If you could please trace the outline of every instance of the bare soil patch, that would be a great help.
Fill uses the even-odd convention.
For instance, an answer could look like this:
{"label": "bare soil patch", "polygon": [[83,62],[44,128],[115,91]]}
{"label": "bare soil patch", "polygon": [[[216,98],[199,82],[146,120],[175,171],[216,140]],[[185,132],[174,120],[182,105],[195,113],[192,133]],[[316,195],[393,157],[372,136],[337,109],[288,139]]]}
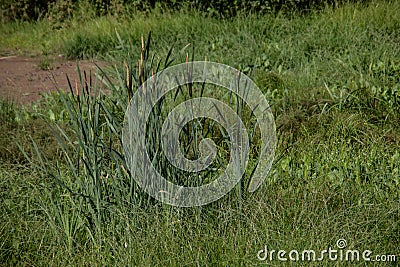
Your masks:
{"label": "bare soil patch", "polygon": [[[0,97],[15,103],[26,105],[41,98],[41,94],[46,92],[55,91],[57,87],[63,90],[68,90],[69,87],[66,75],[70,78],[71,83],[75,83],[75,80],[79,81],[79,77],[77,69],[77,62],[72,60],[68,60],[61,58],[54,58],[50,59],[37,57],[10,56],[10,57],[0,57]],[[97,68],[95,63],[102,67],[109,65],[105,62],[101,61],[82,60],[78,62],[81,71],[85,70],[89,75],[89,71],[96,72]]]}

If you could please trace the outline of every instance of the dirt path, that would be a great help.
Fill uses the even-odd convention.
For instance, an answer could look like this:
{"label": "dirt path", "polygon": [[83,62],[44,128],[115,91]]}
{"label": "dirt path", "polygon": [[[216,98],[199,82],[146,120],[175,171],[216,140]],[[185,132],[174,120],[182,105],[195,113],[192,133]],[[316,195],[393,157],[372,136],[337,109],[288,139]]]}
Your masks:
{"label": "dirt path", "polygon": [[[52,77],[52,72],[59,88],[64,90],[68,89],[68,84],[66,76],[67,74],[71,81],[79,80],[79,78],[75,61],[70,61],[60,58],[53,59],[24,57],[18,56],[12,56],[8,57],[0,57],[0,97],[14,102],[20,104],[28,104],[41,98],[40,93],[52,91],[56,90],[56,86]],[[81,70],[90,71],[95,72],[97,68],[93,61],[84,60],[79,62],[79,66]],[[96,61],[96,63],[103,67],[108,64],[104,62]],[[51,70],[46,70],[49,66]]]}

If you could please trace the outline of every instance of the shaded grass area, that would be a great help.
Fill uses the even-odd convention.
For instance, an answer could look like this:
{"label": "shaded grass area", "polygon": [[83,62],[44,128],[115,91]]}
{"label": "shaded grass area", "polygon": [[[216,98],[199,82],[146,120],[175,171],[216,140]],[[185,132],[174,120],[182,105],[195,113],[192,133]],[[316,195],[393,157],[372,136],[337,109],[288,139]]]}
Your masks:
{"label": "shaded grass area", "polygon": [[[21,166],[28,163],[23,154],[19,149],[18,146],[26,147],[29,153],[33,152],[32,139],[37,140],[39,145],[46,148],[45,155],[51,159],[59,157],[58,148],[56,141],[47,124],[37,113],[32,111],[32,109],[27,107],[25,108],[4,100],[0,98],[0,119],[2,123],[0,126],[0,156],[2,164]],[[41,109],[46,106],[41,105]]]}
{"label": "shaded grass area", "polygon": [[[400,121],[399,102],[400,62],[399,1],[391,2],[374,2],[368,6],[350,5],[305,17],[242,17],[221,21],[188,13],[157,14],[120,21],[107,17],[87,21],[87,29],[81,29],[74,20],[69,27],[50,36],[46,41],[55,51],[59,49],[70,57],[100,56],[109,57],[116,61],[127,61],[126,46],[132,55],[140,51],[140,36],[152,31],[155,57],[164,58],[173,42],[178,49],[189,43],[194,44],[196,60],[206,59],[232,65],[252,75],[272,106],[277,126],[278,145],[276,158],[267,183],[253,194],[244,193],[240,198],[234,191],[221,200],[202,208],[177,209],[152,201],[135,205],[128,203],[118,206],[106,206],[107,221],[96,220],[90,210],[84,213],[85,200],[77,201],[65,190],[56,186],[53,180],[36,171],[24,160],[14,142],[20,143],[28,152],[33,150],[28,134],[32,135],[51,161],[58,158],[56,143],[46,125],[32,114],[5,102],[0,103],[1,128],[0,145],[0,201],[0,213],[6,215],[0,225],[0,261],[10,265],[158,265],[162,266],[203,265],[217,266],[258,265],[257,252],[267,246],[272,250],[312,249],[319,252],[329,247],[336,248],[336,241],[342,237],[348,241],[347,249],[371,250],[374,254],[400,254],[399,208],[400,204]],[[32,32],[46,30],[46,22],[33,25],[1,25],[10,39],[0,41],[0,47],[9,47],[25,34],[31,36]],[[59,115],[64,108],[56,95],[49,105],[36,110],[46,115],[49,109]],[[61,165],[60,176],[71,177],[71,170]],[[21,51],[37,45],[21,42]],[[186,52],[178,54],[178,63],[184,62]],[[333,262],[323,261],[318,264],[327,266]],[[283,264],[275,260],[272,265]],[[121,39],[116,38],[115,28]],[[334,262],[339,265],[348,263]]]}

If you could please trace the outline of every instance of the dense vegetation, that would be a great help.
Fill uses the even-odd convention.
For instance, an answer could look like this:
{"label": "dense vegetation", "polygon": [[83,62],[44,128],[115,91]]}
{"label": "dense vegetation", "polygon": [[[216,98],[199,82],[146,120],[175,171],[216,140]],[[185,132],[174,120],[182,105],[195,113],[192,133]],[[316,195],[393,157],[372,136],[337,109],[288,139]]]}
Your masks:
{"label": "dense vegetation", "polygon": [[[308,12],[312,10],[321,9],[327,6],[337,6],[350,1],[346,0],[331,0],[327,1],[317,0],[262,0],[237,0],[233,1],[223,0],[210,1],[200,0],[187,0],[183,1],[165,0],[77,0],[36,0],[32,1],[24,0],[15,1],[11,0],[3,0],[1,4],[2,14],[2,21],[23,19],[26,20],[36,20],[40,18],[46,17],[60,21],[72,16],[75,11],[83,7],[91,9],[98,16],[107,14],[118,15],[134,11],[151,12],[157,7],[161,9],[176,10],[184,8],[195,9],[210,15],[228,17],[244,12],[267,13],[275,13],[282,11],[289,13],[294,11],[301,12]],[[368,2],[365,0],[352,0],[351,2]]]}
{"label": "dense vegetation", "polygon": [[[0,52],[50,57],[60,53],[74,59],[97,57],[112,62],[116,67],[99,71],[102,81],[92,82],[82,72],[82,79],[71,85],[71,93],[53,93],[28,108],[4,101],[0,102],[0,212],[4,216],[0,222],[0,262],[6,265],[82,265],[183,266],[188,265],[233,266],[261,264],[256,253],[266,245],[271,249],[322,251],[328,247],[335,248],[337,239],[346,238],[349,249],[371,250],[374,254],[400,254],[400,150],[400,1],[373,1],[367,4],[352,3],[309,10],[307,14],[287,13],[238,14],[232,17],[210,16],[202,10],[179,10],[153,9],[149,13],[122,11],[118,16],[97,14],[96,4],[107,3],[106,9],[116,1],[71,2],[73,9],[69,17],[49,19],[49,14],[36,21],[21,21],[22,15],[14,16],[18,20],[0,25]],[[251,195],[242,183],[223,199],[204,207],[183,209],[167,206],[150,198],[138,188],[128,174],[121,151],[120,136],[122,119],[130,96],[160,63],[160,67],[185,62],[187,57],[197,60],[205,59],[230,65],[250,75],[266,96],[272,107],[277,127],[278,146],[276,158],[266,184]],[[255,146],[244,181],[249,177],[257,155],[257,137]],[[46,8],[47,1],[25,1]],[[94,5],[95,9],[84,9],[85,2]],[[190,134],[182,138],[190,146]],[[183,93],[176,98],[181,101],[188,96]],[[30,18],[40,17],[40,13],[26,15]],[[224,134],[216,129],[215,135],[220,138]],[[162,170],[164,162],[155,156]],[[328,265],[334,262],[324,261],[319,265]],[[99,90],[100,95],[88,92]],[[288,1],[295,4],[304,1]]]}

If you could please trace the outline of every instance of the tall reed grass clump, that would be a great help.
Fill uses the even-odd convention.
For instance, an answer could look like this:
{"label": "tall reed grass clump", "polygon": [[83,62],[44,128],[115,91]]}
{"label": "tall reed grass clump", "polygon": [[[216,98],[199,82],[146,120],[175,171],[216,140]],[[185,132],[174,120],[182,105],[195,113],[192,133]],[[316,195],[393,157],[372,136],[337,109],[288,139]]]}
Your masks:
{"label": "tall reed grass clump", "polygon": [[[96,239],[104,229],[102,225],[111,223],[118,212],[128,209],[142,209],[147,210],[157,206],[167,210],[174,208],[164,206],[150,197],[138,186],[130,172],[123,152],[121,135],[125,112],[136,90],[146,81],[156,73],[170,66],[186,47],[175,55],[172,47],[163,62],[150,53],[151,34],[146,41],[142,38],[141,52],[137,61],[129,55],[125,62],[107,71],[100,68],[96,74],[83,72],[78,68],[79,80],[71,81],[68,77],[69,93],[59,92],[60,98],[69,117],[64,128],[49,120],[48,124],[60,147],[62,157],[57,161],[49,161],[41,151],[40,147],[33,139],[33,145],[36,156],[35,161],[24,152],[26,156],[44,176],[52,177],[59,186],[58,193],[49,192],[52,205],[47,207],[46,211],[55,228],[60,231],[68,248],[74,248],[75,235],[82,235],[81,230],[97,245],[101,244],[101,240]],[[245,179],[236,186],[236,190],[224,199],[208,206],[212,209],[224,205],[229,201],[240,204],[243,197],[243,188],[248,187],[249,179],[256,167],[257,156],[260,149],[260,134],[251,111],[236,95],[222,91],[215,86],[189,83],[178,87],[170,94],[165,95],[154,107],[146,127],[146,141],[148,153],[156,170],[174,184],[188,186],[199,186],[210,182],[222,172],[228,164],[230,143],[226,131],[217,123],[204,117],[190,122],[181,130],[179,142],[184,155],[190,159],[197,159],[199,155],[199,142],[205,138],[211,138],[215,143],[218,150],[215,162],[200,174],[183,171],[171,165],[162,150],[161,133],[163,122],[171,108],[189,99],[196,97],[211,96],[227,102],[244,119],[246,127],[251,129],[250,168],[245,174]],[[177,216],[183,216],[191,211],[179,211]],[[128,51],[132,50],[121,41],[121,46]],[[186,64],[189,64],[189,54],[186,53]],[[66,195],[68,201],[64,203]]]}

